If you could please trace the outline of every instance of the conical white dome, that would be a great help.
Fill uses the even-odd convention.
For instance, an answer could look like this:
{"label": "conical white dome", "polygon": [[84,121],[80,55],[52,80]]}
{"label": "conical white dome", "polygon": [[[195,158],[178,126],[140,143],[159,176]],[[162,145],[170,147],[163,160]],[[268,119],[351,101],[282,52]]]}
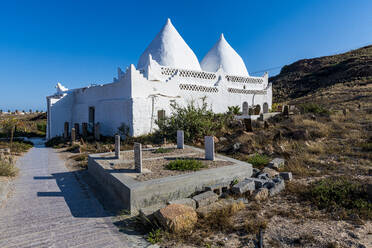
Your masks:
{"label": "conical white dome", "polygon": [[249,76],[248,72],[244,63],[244,62],[237,52],[233,49],[225,39],[222,33],[220,38],[203,59],[201,63],[201,67],[204,71],[215,72],[221,67],[227,75],[245,76]]}
{"label": "conical white dome", "polygon": [[196,70],[201,71],[200,65],[198,60],[196,56],[180,35],[172,24],[169,18],[162,29],[146,49],[141,56],[136,67],[140,69],[145,67],[148,61],[147,62],[150,53],[153,59],[158,63],[163,66],[167,66],[182,69]]}

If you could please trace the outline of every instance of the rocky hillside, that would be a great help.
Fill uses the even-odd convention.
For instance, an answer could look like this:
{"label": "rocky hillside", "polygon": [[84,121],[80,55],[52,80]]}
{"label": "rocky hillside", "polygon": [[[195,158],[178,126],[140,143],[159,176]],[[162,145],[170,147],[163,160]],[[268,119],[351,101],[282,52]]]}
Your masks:
{"label": "rocky hillside", "polygon": [[280,73],[276,76],[270,78],[270,80],[273,84],[273,92],[274,102],[282,102],[307,95],[336,84],[343,84],[346,86],[366,86],[372,83],[372,45],[364,47],[341,54],[310,59],[304,59],[283,67]]}

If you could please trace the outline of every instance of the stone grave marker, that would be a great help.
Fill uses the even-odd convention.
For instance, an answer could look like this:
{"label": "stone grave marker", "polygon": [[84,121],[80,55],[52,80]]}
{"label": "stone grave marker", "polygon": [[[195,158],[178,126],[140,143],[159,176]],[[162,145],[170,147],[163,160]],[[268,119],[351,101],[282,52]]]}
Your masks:
{"label": "stone grave marker", "polygon": [[288,116],[289,114],[289,106],[287,105],[285,105],[283,110],[283,114],[284,116]]}
{"label": "stone grave marker", "polygon": [[184,149],[184,131],[182,130],[177,130],[177,148],[180,149]]}
{"label": "stone grave marker", "polygon": [[245,130],[248,132],[253,132],[252,123],[251,119],[249,118],[245,118],[244,121],[245,126]]}
{"label": "stone grave marker", "polygon": [[76,138],[79,138],[80,134],[80,127],[79,123],[75,123],[74,125]]}
{"label": "stone grave marker", "polygon": [[115,135],[115,157],[118,159],[120,159],[120,135]]}
{"label": "stone grave marker", "polygon": [[98,123],[97,122],[94,126],[94,134],[95,140],[100,140],[100,124]]}
{"label": "stone grave marker", "polygon": [[88,136],[88,123],[82,123],[82,137],[85,138]]}
{"label": "stone grave marker", "polygon": [[214,137],[212,136],[205,136],[205,159],[208,160],[214,160],[215,156],[215,154],[214,149],[215,151],[214,142]]}
{"label": "stone grave marker", "polygon": [[269,111],[268,103],[265,102],[263,105],[263,113],[268,113]]}
{"label": "stone grave marker", "polygon": [[64,124],[64,139],[67,139],[69,136],[69,124],[70,123],[66,122]]}
{"label": "stone grave marker", "polygon": [[141,143],[134,143],[134,159],[135,167],[135,171],[141,173],[142,171],[142,147]]}
{"label": "stone grave marker", "polygon": [[75,128],[72,128],[71,131],[71,142],[75,142],[76,140],[76,132]]}

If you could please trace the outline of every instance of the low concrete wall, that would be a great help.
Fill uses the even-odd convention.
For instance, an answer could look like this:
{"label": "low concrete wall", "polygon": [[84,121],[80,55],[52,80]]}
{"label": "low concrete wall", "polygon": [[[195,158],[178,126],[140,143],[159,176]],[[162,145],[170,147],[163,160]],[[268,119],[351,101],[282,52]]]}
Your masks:
{"label": "low concrete wall", "polygon": [[[88,171],[102,187],[102,189],[113,196],[121,202],[124,208],[134,213],[140,209],[146,207],[189,196],[195,192],[202,190],[205,186],[209,186],[218,183],[229,182],[235,179],[241,179],[252,176],[252,166],[250,164],[220,155],[215,156],[217,157],[235,163],[232,165],[173,176],[140,182],[135,180],[124,174],[108,168],[104,168],[100,163],[103,159],[101,154],[89,155],[88,166]],[[199,148],[190,147],[191,148],[201,152]]]}

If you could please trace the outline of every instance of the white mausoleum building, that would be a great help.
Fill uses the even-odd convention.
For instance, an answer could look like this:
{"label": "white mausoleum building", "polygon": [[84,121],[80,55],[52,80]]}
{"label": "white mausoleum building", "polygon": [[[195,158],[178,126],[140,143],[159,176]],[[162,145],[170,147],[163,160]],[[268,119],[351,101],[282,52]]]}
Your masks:
{"label": "white mausoleum building", "polygon": [[63,135],[65,121],[72,127],[76,124],[88,123],[90,128],[97,122],[100,126],[100,132],[104,135],[114,135],[124,122],[130,129],[130,134],[134,136],[150,133],[156,129],[155,121],[165,115],[171,115],[170,103],[175,102],[185,105],[193,100],[198,103],[204,96],[214,112],[219,113],[226,112],[229,106],[239,106],[247,114],[248,108],[259,104],[266,112],[272,103],[272,85],[268,83],[268,74],[266,73],[261,77],[250,77],[242,59],[238,54],[229,44],[222,35],[200,63],[192,50],[186,43],[169,20],[146,49],[140,57],[136,68],[132,63],[124,73],[119,67],[117,77],[110,83],[69,90],[58,83],[56,94],[47,97],[48,118],[47,123],[47,139]]}

